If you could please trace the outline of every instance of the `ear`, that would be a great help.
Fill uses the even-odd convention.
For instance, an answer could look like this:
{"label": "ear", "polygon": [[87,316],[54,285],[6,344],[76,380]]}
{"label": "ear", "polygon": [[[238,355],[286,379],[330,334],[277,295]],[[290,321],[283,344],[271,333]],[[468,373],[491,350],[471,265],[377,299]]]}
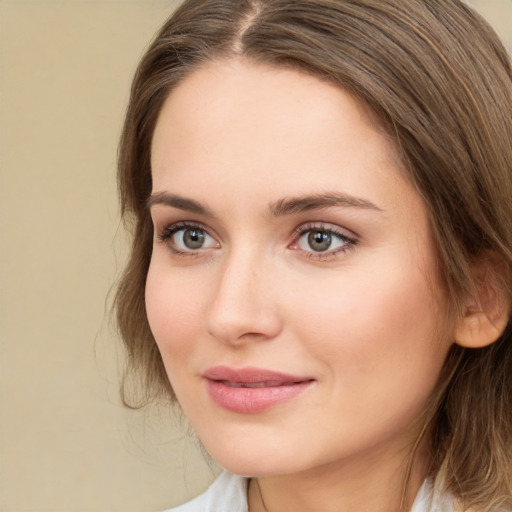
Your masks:
{"label": "ear", "polygon": [[501,259],[494,253],[488,253],[473,266],[474,270],[473,274],[475,282],[475,292],[468,300],[465,306],[462,317],[457,320],[455,331],[455,343],[465,348],[480,348],[492,344],[501,336],[507,325],[510,318],[510,297],[503,278],[504,274]]}

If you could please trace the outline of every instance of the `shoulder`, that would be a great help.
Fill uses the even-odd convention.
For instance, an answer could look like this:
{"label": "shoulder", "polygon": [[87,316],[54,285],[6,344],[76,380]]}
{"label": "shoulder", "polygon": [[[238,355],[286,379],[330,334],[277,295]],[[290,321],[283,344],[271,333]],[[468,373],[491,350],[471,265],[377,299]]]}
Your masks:
{"label": "shoulder", "polygon": [[170,509],[164,512],[248,512],[247,497],[247,491],[248,479],[234,475],[224,471],[207,490],[207,491],[196,498],[180,506]]}

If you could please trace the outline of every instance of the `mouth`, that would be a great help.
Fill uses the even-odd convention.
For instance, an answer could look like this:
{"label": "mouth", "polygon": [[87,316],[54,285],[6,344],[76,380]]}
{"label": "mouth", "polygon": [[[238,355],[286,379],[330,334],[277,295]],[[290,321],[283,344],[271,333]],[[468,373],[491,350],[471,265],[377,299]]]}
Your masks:
{"label": "mouth", "polygon": [[228,381],[222,380],[224,381],[217,381],[229,387],[236,388],[260,388],[269,387],[288,386],[300,383],[298,382],[291,381],[289,382],[270,381],[254,382],[234,382]]}
{"label": "mouth", "polygon": [[215,404],[226,410],[241,414],[252,414],[265,411],[290,400],[301,394],[314,384],[315,380],[310,377],[296,376],[259,368],[247,367],[238,369],[222,366],[218,366],[209,369],[203,374],[210,397]]}

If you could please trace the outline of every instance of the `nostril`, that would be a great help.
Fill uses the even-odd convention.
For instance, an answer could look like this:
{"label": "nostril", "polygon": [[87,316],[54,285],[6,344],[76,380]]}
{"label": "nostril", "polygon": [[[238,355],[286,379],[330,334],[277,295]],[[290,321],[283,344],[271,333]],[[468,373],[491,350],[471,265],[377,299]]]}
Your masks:
{"label": "nostril", "polygon": [[261,311],[246,315],[232,311],[228,314],[216,317],[214,313],[209,316],[207,330],[210,336],[221,342],[234,345],[264,341],[274,339],[279,333],[281,329],[281,324],[277,315],[268,313]]}
{"label": "nostril", "polygon": [[[212,337],[222,342],[236,344],[261,341],[272,339],[281,331],[281,324],[277,308],[273,305],[274,296],[268,283],[269,277],[258,265],[255,254],[232,253],[219,276],[216,288],[212,289],[212,294],[205,318],[207,330]],[[258,280],[257,275],[267,277]]]}

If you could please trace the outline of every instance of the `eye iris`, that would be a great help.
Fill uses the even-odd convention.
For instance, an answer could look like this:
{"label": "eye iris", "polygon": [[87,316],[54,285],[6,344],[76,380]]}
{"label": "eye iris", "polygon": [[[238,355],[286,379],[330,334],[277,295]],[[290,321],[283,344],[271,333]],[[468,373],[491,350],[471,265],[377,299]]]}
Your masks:
{"label": "eye iris", "polygon": [[322,252],[328,250],[331,245],[332,241],[332,235],[325,231],[321,231],[317,230],[318,231],[311,231],[308,236],[308,243],[311,248],[312,249],[317,252]]}
{"label": "eye iris", "polygon": [[198,249],[202,247],[204,243],[205,239],[205,234],[202,230],[198,229],[186,229],[183,234],[183,242],[187,248],[192,249]]}

